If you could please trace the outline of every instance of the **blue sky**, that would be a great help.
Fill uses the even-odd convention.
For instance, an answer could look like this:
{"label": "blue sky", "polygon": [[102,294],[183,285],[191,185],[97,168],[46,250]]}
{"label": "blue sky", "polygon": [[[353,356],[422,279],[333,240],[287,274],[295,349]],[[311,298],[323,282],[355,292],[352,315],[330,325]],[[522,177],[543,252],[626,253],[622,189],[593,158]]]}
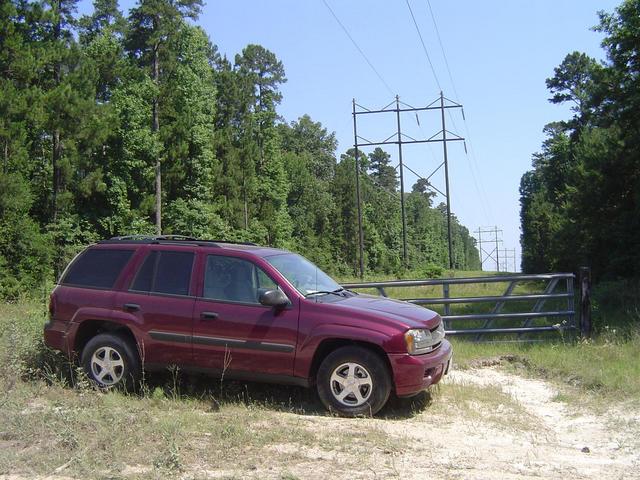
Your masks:
{"label": "blue sky", "polygon": [[[464,105],[466,125],[459,113],[447,117],[448,129],[468,138],[469,156],[460,144],[450,144],[449,153],[452,210],[471,231],[494,224],[503,230],[504,248],[516,248],[519,264],[519,183],[521,175],[531,167],[531,155],[538,150],[543,139],[542,127],[547,123],[570,117],[569,107],[549,104],[545,81],[566,55],[576,49],[602,59],[601,34],[589,30],[597,21],[597,10],[612,11],[621,2],[606,0],[512,0],[460,1],[430,0],[453,80],[449,77],[426,0],[409,0],[444,95]],[[306,113],[335,133],[339,142],[338,155],[353,145],[352,98],[363,106],[379,108],[390,102],[397,93],[405,103],[422,107],[438,97],[440,90],[428,63],[405,0],[325,0],[383,78],[383,84],[357,50],[321,0],[209,0],[198,22],[223,54],[231,58],[249,43],[258,43],[273,51],[285,66],[288,82],[282,86],[283,101],[278,112],[289,122]],[[403,158],[408,166],[425,177],[441,163],[442,146],[405,147]],[[375,115],[359,124],[359,134],[371,140],[383,140],[395,131],[394,115]],[[407,114],[401,118],[405,132],[414,137],[430,136],[439,130],[436,116],[421,113],[419,128],[414,116]],[[434,175],[433,184],[444,191],[444,175]],[[417,178],[406,171],[407,190]],[[397,147],[389,146],[393,162],[397,163]],[[86,11],[91,2],[83,1],[80,11]],[[127,9],[133,2],[125,1],[120,5]]]}

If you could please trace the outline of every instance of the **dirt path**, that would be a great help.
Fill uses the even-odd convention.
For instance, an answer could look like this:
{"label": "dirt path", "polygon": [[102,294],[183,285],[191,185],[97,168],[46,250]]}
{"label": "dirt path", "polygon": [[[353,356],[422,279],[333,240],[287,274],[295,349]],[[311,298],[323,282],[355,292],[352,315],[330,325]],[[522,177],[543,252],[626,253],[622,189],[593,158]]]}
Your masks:
{"label": "dirt path", "polygon": [[[557,400],[557,390],[544,381],[527,379],[493,368],[452,372],[441,391],[457,390],[458,405],[433,405],[415,417],[401,420],[388,419],[350,420],[321,417],[306,418],[310,428],[337,431],[367,427],[396,439],[389,447],[371,451],[341,452],[287,445],[276,446],[275,452],[282,454],[295,451],[309,459],[290,467],[290,472],[301,478],[324,478],[332,472],[338,471],[352,478],[392,478],[413,479],[438,478],[465,479],[527,479],[531,478],[586,479],[640,479],[640,413],[610,412],[603,416],[574,414],[566,403]],[[470,387],[479,390],[487,388],[504,393],[504,402],[487,405],[473,395],[469,397],[463,392]],[[445,394],[436,402],[449,397]]]}
{"label": "dirt path", "polygon": [[[640,411],[630,409],[612,399],[611,404],[602,414],[580,412],[562,400],[564,396],[551,384],[541,380],[523,378],[495,366],[453,372],[433,394],[431,402],[417,413],[405,408],[389,411],[376,418],[343,419],[326,415],[320,410],[303,413],[289,413],[268,407],[227,406],[227,412],[207,409],[196,403],[189,412],[179,411],[184,420],[195,417],[199,425],[210,425],[210,431],[186,421],[181,422],[177,431],[182,442],[171,451],[180,467],[166,472],[155,465],[162,443],[160,438],[150,444],[149,456],[129,458],[128,462],[95,465],[95,478],[155,479],[159,478],[202,479],[375,479],[398,478],[411,480],[436,479],[511,480],[534,479],[640,479]],[[13,463],[13,468],[0,473],[0,480],[51,479],[57,480],[92,477],[74,475],[76,464],[89,459],[59,459],[47,470],[51,475],[31,475],[38,459],[24,458],[23,463]],[[12,455],[19,455],[22,447],[0,442],[0,467]],[[42,416],[42,405],[50,405],[40,399],[40,410],[26,409],[17,413],[28,419]],[[176,414],[169,410],[154,410],[154,421]],[[79,403],[84,397],[63,389],[61,393]],[[135,399],[128,399],[127,409],[140,408]],[[226,442],[227,448],[221,449],[220,442]],[[105,399],[96,396],[95,402]]]}
{"label": "dirt path", "polygon": [[[527,379],[492,368],[453,372],[448,381],[455,384],[494,385],[509,395],[525,409],[536,423],[530,430],[495,432],[485,426],[474,432],[469,432],[478,442],[479,463],[474,467],[475,473],[468,475],[459,475],[463,478],[495,478],[509,476],[516,478],[542,477],[551,478],[640,478],[640,440],[639,436],[640,414],[614,411],[598,416],[591,414],[577,414],[565,403],[557,400],[557,389],[542,380]],[[447,433],[456,435],[456,431]]]}

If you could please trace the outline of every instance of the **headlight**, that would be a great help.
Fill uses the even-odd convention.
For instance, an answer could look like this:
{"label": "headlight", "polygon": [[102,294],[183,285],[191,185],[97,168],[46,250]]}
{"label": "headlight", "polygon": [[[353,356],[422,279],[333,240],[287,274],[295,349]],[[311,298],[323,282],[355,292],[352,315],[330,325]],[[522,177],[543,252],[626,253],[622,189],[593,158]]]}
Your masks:
{"label": "headlight", "polygon": [[441,322],[436,329],[432,331],[425,329],[414,329],[408,330],[405,334],[405,338],[408,354],[420,354],[427,353],[433,350],[435,346],[441,342],[444,337],[444,327]]}

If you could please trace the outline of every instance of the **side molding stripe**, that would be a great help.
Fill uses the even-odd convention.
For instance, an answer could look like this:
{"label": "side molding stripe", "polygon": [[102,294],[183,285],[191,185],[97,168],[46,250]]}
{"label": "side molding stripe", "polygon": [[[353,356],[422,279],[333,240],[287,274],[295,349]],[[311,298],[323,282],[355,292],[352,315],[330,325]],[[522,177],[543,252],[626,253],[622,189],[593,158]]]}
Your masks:
{"label": "side molding stripe", "polygon": [[288,353],[294,351],[294,346],[291,345],[267,342],[262,342],[248,341],[236,339],[202,336],[193,336],[161,331],[150,331],[149,334],[155,340],[180,343],[188,343],[192,342],[199,345],[222,346],[226,346],[232,348],[236,348],[277,352]]}
{"label": "side molding stripe", "polygon": [[189,335],[173,333],[169,332],[157,331],[150,331],[149,334],[155,340],[172,342],[181,343],[191,343],[191,336]]}

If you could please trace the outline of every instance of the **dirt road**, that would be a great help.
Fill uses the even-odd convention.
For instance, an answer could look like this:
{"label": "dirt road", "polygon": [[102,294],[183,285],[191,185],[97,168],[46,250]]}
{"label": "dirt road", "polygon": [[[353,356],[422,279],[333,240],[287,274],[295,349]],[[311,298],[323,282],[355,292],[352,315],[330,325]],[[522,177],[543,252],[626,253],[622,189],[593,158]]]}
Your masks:
{"label": "dirt road", "polygon": [[[454,371],[418,410],[404,407],[389,408],[376,418],[343,419],[327,415],[321,407],[295,407],[305,402],[294,401],[295,413],[272,404],[231,404],[209,409],[205,403],[104,395],[93,391],[78,392],[64,388],[44,389],[38,397],[24,399],[27,405],[15,408],[12,419],[24,428],[5,431],[0,444],[0,479],[150,478],[210,479],[381,479],[385,478],[422,479],[640,479],[640,411],[613,400],[597,409],[577,408],[575,394],[569,395],[543,380],[525,378],[497,366]],[[126,430],[143,445],[125,443],[102,458],[100,448],[106,448],[101,439],[117,439]],[[112,428],[113,421],[127,417],[131,425]],[[298,390],[283,390],[283,398]]]}
{"label": "dirt road", "polygon": [[[601,414],[579,414],[565,402],[554,387],[544,381],[528,379],[493,368],[482,368],[464,371],[454,371],[441,388],[442,394],[423,412],[413,418],[358,420],[311,417],[306,420],[311,428],[332,430],[337,432],[368,427],[395,439],[391,446],[381,450],[343,453],[339,451],[325,451],[316,447],[301,450],[309,459],[289,468],[292,474],[301,478],[328,478],[336,474],[351,478],[386,478],[421,479],[431,478],[472,479],[526,479],[530,478],[587,479],[625,479],[640,478],[640,412],[627,412],[618,407]],[[301,451],[297,445],[279,445],[274,450],[282,454]],[[460,402],[456,405],[437,405],[436,402]]]}

